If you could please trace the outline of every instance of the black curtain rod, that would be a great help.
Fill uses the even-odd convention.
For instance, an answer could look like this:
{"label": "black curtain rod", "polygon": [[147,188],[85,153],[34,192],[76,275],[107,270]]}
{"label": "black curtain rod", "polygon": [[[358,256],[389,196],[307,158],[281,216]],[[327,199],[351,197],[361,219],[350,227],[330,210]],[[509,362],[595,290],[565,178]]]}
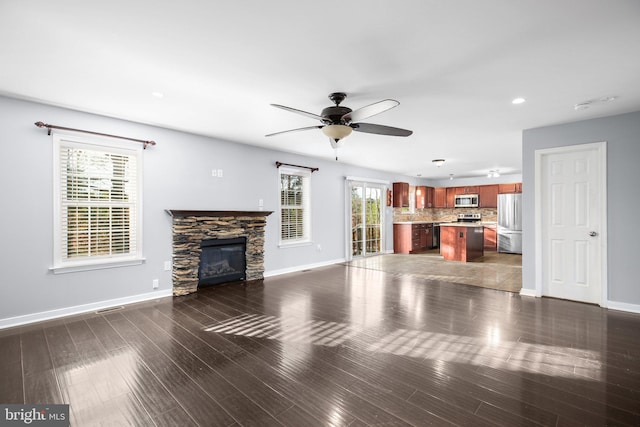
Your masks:
{"label": "black curtain rod", "polygon": [[151,140],[144,140],[126,137],[119,136],[108,134],[90,131],[59,126],[54,125],[46,124],[40,121],[34,123],[37,127],[41,128],[45,127],[48,131],[48,135],[52,134],[51,133],[51,129],[56,129],[72,131],[85,133],[89,134],[109,137],[133,141],[143,143],[144,145],[143,149],[147,149],[147,145],[156,145],[156,142]]}
{"label": "black curtain rod", "polygon": [[279,162],[280,161],[276,161],[276,167],[279,168],[279,167],[284,165],[286,166],[290,166],[294,167],[303,168],[311,170],[312,173],[319,170],[319,168],[310,167],[292,164]]}

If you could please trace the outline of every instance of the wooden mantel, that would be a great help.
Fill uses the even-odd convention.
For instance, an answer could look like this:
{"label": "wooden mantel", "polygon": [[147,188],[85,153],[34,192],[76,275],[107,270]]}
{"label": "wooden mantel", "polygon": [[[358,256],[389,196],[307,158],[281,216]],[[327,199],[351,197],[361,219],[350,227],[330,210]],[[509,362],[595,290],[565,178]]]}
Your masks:
{"label": "wooden mantel", "polygon": [[240,216],[255,217],[268,216],[274,211],[242,211],[220,210],[172,210],[168,209],[165,211],[174,217],[199,216],[212,216],[216,217],[223,216]]}

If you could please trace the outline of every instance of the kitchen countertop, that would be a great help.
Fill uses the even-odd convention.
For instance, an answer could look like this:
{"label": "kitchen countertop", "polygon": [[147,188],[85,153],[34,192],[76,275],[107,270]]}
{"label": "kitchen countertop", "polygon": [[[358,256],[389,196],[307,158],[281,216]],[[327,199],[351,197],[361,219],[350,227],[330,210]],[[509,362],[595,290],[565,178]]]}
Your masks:
{"label": "kitchen countertop", "polygon": [[435,221],[399,221],[397,222],[393,222],[393,224],[408,224],[406,225],[415,224],[436,224],[441,222]]}
{"label": "kitchen countertop", "polygon": [[474,222],[476,223],[470,222],[442,221],[423,221],[419,220],[417,221],[397,221],[392,223],[395,224],[409,225],[414,224],[433,224],[449,226],[480,226],[493,227],[497,226],[497,222],[493,221],[488,221]]}

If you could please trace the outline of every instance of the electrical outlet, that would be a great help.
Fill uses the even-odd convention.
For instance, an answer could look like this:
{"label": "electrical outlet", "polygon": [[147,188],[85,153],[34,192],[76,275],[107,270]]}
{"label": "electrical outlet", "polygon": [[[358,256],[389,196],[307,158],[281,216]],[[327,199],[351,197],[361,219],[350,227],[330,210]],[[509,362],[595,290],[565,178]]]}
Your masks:
{"label": "electrical outlet", "polygon": [[217,173],[218,178],[222,178],[223,176],[223,169],[219,169],[218,168]]}
{"label": "electrical outlet", "polygon": [[218,176],[217,169],[212,169],[211,174],[212,177],[216,177]]}
{"label": "electrical outlet", "polygon": [[172,262],[170,261],[165,261],[164,264],[164,270],[167,271],[171,271],[172,267]]}
{"label": "electrical outlet", "polygon": [[159,288],[159,279],[153,279],[152,284],[153,289],[155,289]]}

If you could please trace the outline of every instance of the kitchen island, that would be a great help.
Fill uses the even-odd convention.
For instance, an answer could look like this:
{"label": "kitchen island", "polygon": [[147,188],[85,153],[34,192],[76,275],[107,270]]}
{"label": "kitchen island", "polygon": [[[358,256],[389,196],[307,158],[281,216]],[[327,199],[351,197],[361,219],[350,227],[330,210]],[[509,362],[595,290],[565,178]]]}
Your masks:
{"label": "kitchen island", "polygon": [[440,252],[445,260],[449,260],[467,262],[484,256],[484,229],[483,225],[475,223],[459,223],[444,223],[440,224]]}

